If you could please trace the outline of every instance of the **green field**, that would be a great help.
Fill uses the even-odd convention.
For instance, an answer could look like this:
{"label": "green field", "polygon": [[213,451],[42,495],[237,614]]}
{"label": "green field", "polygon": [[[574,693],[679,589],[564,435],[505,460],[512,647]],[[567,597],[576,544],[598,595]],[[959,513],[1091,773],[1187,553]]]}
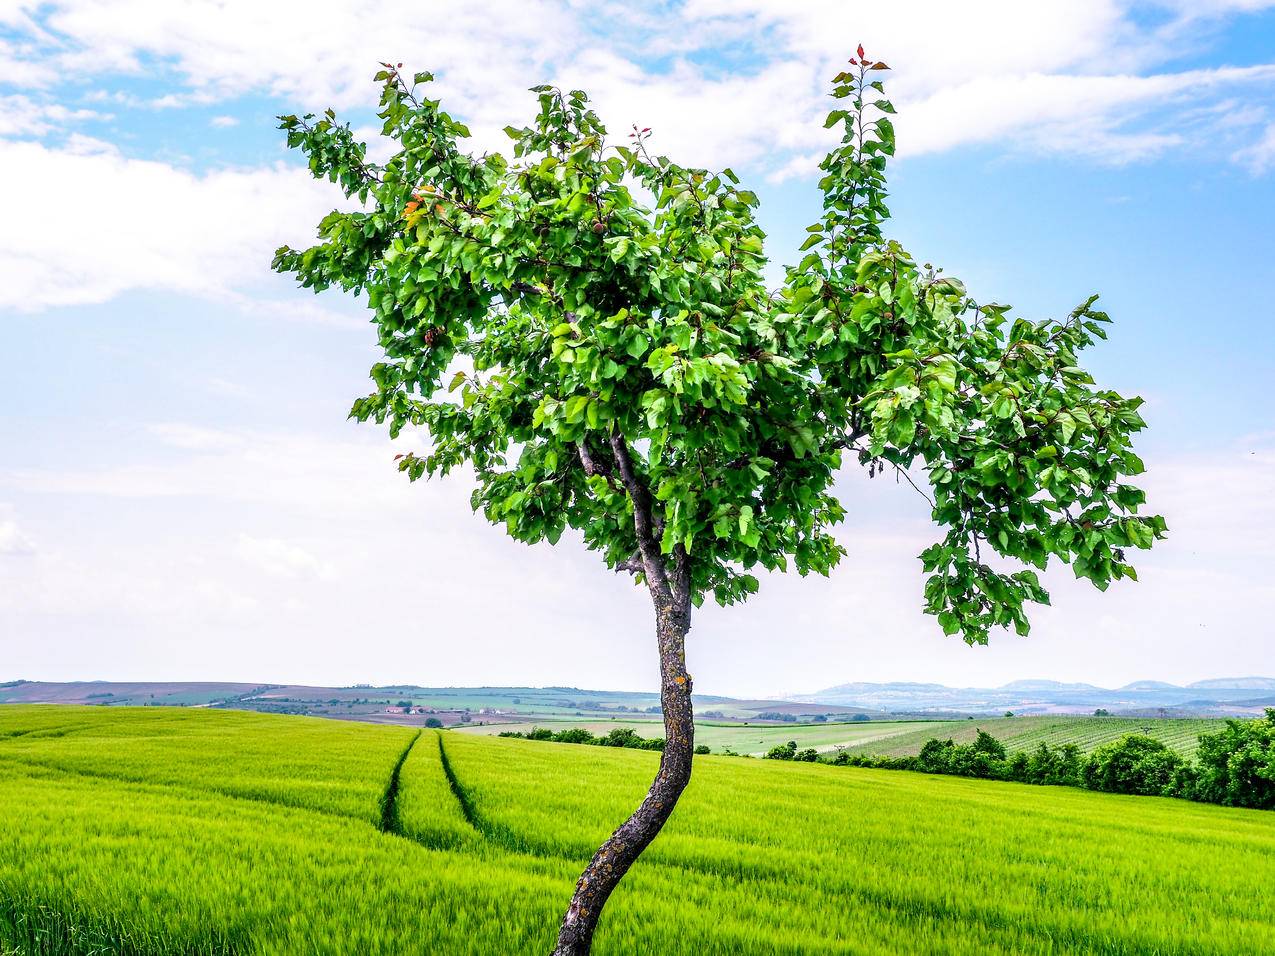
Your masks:
{"label": "green field", "polygon": [[[659,756],[651,753],[221,711],[0,707],[0,949],[23,953],[544,953],[583,861],[642,796]],[[1274,951],[1275,814],[1164,800],[886,771],[712,757],[697,758],[694,780],[665,832],[624,881],[604,916],[595,947],[598,953],[1257,953]]]}
{"label": "green field", "polygon": [[[1168,719],[1068,716],[1031,716],[932,721],[919,720],[797,724],[725,724],[702,722],[696,724],[696,742],[710,746],[715,753],[727,748],[741,754],[762,755],[775,746],[794,739],[801,748],[812,747],[822,752],[844,748],[855,754],[915,755],[929,738],[952,739],[959,743],[973,742],[980,728],[999,738],[1009,751],[1033,749],[1043,741],[1053,746],[1074,742],[1085,752],[1130,733],[1147,734],[1186,756],[1194,755],[1200,733],[1215,732],[1225,724],[1221,719]],[[618,719],[610,721],[578,720],[544,720],[515,724],[496,724],[458,728],[463,733],[494,734],[509,730],[523,732],[539,726],[560,730],[569,727],[583,727],[600,735],[616,727],[630,727],[643,736],[663,736],[663,727],[658,721],[637,721]]]}

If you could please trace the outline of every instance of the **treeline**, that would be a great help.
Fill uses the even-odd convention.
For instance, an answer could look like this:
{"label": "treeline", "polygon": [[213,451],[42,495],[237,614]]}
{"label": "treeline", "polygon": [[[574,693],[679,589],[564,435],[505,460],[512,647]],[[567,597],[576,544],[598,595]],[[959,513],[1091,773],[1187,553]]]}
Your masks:
{"label": "treeline", "polygon": [[1200,736],[1196,760],[1192,763],[1154,738],[1134,733],[1100,746],[1086,756],[1074,743],[1053,747],[1043,742],[1034,750],[1008,754],[1002,742],[980,729],[974,743],[958,745],[951,740],[930,739],[916,756],[861,756],[842,751],[830,757],[818,755],[813,749],[798,750],[795,740],[771,749],[766,758],[888,769],[898,769],[1044,785],[1074,786],[1103,792],[1174,797],[1239,807],[1275,810],[1275,708],[1267,709],[1265,717],[1252,720],[1227,720],[1224,730]]}
{"label": "treeline", "polygon": [[[1196,760],[1192,763],[1154,738],[1134,733],[1100,746],[1087,756],[1074,743],[1051,747],[1042,741],[1034,750],[1009,753],[1001,742],[981,729],[971,744],[958,744],[951,740],[930,739],[916,756],[853,755],[844,750],[832,755],[821,755],[813,748],[798,749],[796,740],[774,747],[765,755],[765,759],[912,771],[1045,785],[1080,787],[1103,792],[1174,797],[1239,807],[1275,810],[1275,708],[1269,708],[1262,719],[1227,721],[1224,730],[1200,736]],[[554,732],[546,728],[534,728],[526,733],[503,732],[498,736],[588,745],[664,751],[664,738],[644,738],[629,728],[616,728],[600,737],[581,727]],[[706,744],[695,747],[696,754],[711,753]]]}
{"label": "treeline", "polygon": [[[665,748],[665,738],[643,738],[630,728],[614,728],[605,735],[597,736],[583,728],[571,728],[556,732],[543,728],[536,727],[525,733],[508,731],[502,732],[497,736],[504,737],[609,747],[657,751],[662,752]],[[707,754],[711,750],[706,746],[696,747],[696,753]]]}

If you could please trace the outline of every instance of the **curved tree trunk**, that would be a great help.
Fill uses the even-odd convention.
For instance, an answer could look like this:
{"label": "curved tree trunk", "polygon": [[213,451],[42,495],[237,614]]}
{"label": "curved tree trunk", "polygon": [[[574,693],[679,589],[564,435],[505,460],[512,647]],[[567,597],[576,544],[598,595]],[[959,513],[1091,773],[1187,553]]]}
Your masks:
{"label": "curved tree trunk", "polygon": [[642,804],[597,851],[579,879],[560,929],[553,956],[580,956],[589,952],[593,935],[605,903],[626,872],[665,825],[691,777],[694,733],[690,678],[685,665],[684,639],[690,625],[690,602],[676,599],[669,601],[657,596],[657,635],[661,667],[661,697],[666,743],[657,774]]}

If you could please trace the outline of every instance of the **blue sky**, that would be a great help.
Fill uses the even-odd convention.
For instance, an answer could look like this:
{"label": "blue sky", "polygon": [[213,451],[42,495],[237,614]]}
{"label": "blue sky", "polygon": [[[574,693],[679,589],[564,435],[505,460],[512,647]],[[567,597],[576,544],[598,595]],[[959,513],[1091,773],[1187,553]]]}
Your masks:
{"label": "blue sky", "polygon": [[776,276],[819,207],[813,169],[824,147],[825,83],[858,42],[891,64],[901,151],[891,171],[895,234],[918,255],[964,278],[976,295],[1033,316],[1058,315],[1096,291],[1117,325],[1089,361],[1104,382],[1148,398],[1147,487],[1173,536],[1141,565],[1142,581],[1099,596],[1061,572],[1050,576],[1055,598],[1027,640],[1005,635],[976,650],[946,638],[920,610],[919,552],[931,539],[921,502],[885,480],[846,475],[848,560],[829,582],[771,578],[749,606],[699,616],[689,650],[698,690],[772,695],[854,680],[928,680],[983,685],[1036,676],[1110,684],[1275,672],[1275,637],[1267,611],[1275,597],[1275,432],[1270,397],[1275,368],[1271,281],[1275,242],[1275,2],[791,3],[751,0],[648,4],[566,2],[321,4],[118,0],[0,6],[0,679],[153,678],[653,686],[656,673],[646,598],[570,543],[527,550],[468,512],[465,478],[408,488],[390,466],[397,447],[373,428],[345,422],[350,400],[363,392],[375,342],[356,301],[299,292],[267,269],[277,244],[301,244],[337,197],[285,152],[273,116],[334,106],[372,139],[373,72],[382,58],[438,73],[438,94],[474,129],[476,149],[500,148],[504,124],[525,122],[535,100],[526,87],[545,80],[588,89],[618,139],[632,121],[655,128],[655,146],[687,163],[734,166],[759,193]]}

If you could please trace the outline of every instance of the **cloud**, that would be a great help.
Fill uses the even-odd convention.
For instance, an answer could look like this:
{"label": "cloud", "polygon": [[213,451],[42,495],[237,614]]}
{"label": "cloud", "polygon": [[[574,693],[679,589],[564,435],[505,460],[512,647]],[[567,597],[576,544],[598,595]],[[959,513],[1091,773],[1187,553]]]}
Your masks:
{"label": "cloud", "polygon": [[1207,117],[1198,114],[1192,124],[1184,124],[1180,111],[1164,129],[1130,127],[1141,118],[1149,105],[1158,108],[1176,102],[1186,106],[1195,105],[1209,90],[1275,82],[1275,64],[1243,68],[1202,69],[1170,74],[1095,76],[1029,74],[1020,76],[978,77],[941,90],[901,107],[898,124],[902,156],[938,152],[966,144],[997,143],[1022,150],[1086,155],[1103,161],[1126,162],[1151,157],[1184,141],[1184,134],[1199,128]]}
{"label": "cloud", "polygon": [[11,556],[26,556],[33,555],[36,551],[35,546],[31,539],[24,534],[13,520],[0,520],[0,557]]}
{"label": "cloud", "polygon": [[86,109],[72,109],[56,103],[42,103],[20,94],[0,96],[0,137],[43,136],[56,129],[65,128],[72,124],[87,120],[108,120],[111,116]]}
{"label": "cloud", "polygon": [[[5,21],[20,40],[0,47],[14,61],[2,68],[36,92],[10,95],[0,113],[0,131],[43,141],[0,141],[0,177],[28,185],[9,199],[0,232],[0,306],[29,311],[102,302],[132,290],[163,290],[216,298],[243,310],[315,321],[349,321],[321,304],[260,294],[292,288],[266,271],[273,249],[285,242],[302,245],[338,195],[293,164],[195,171],[177,163],[141,158],[71,128],[99,114],[57,103],[43,66],[92,83],[96,100],[141,110],[227,102],[246,95],[269,97],[288,109],[348,108],[360,120],[377,96],[369,75],[383,58],[438,71],[433,94],[470,123],[475,150],[504,148],[503,126],[527,120],[535,104],[526,87],[545,80],[588,90],[617,141],[632,122],[655,128],[654,148],[693,165],[739,167],[774,182],[811,175],[834,134],[822,129],[827,83],[858,39],[897,68],[889,81],[898,105],[899,153],[903,158],[968,146],[1075,156],[1105,164],[1143,161],[1190,144],[1197,154],[1235,159],[1258,175],[1272,166],[1272,137],[1245,144],[1275,77],[1275,65],[1164,70],[1186,52],[1201,61],[1195,32],[1256,7],[1253,3],[1169,4],[1157,29],[1137,21],[1127,4],[1108,0],[1045,0],[1028,6],[1004,0],[961,6],[929,0],[906,4],[853,5],[827,0],[797,4],[775,0],[690,0],[651,11],[621,5],[539,0],[432,4],[426,12],[407,0],[329,5],[317,11],[301,0],[232,0],[213,6],[191,0],[122,0],[107,7],[87,0],[12,5]],[[101,88],[122,75],[149,84],[144,95]],[[219,127],[239,118],[226,111],[208,121]],[[384,156],[388,145],[371,135],[374,156]]]}
{"label": "cloud", "polygon": [[425,6],[406,0],[361,0],[318,7],[304,0],[231,0],[213,5],[187,0],[116,0],[107,7],[93,0],[64,0],[55,3],[23,2],[19,4],[53,41],[40,44],[22,61],[51,58],[61,70],[81,74],[144,75],[161,66],[180,76],[183,87],[209,101],[262,91],[290,100],[342,107],[368,103],[368,78],[382,60],[410,60],[418,70],[446,65],[449,85],[464,99],[493,88],[526,88],[526,69],[536,69],[583,41],[582,17],[568,4],[543,0],[492,0],[484,3],[434,2]]}
{"label": "cloud", "polygon": [[242,443],[242,438],[235,433],[181,423],[162,423],[148,426],[148,431],[167,444],[177,448],[196,451],[220,450],[233,448]]}
{"label": "cloud", "polygon": [[316,11],[300,0],[264,4],[234,0],[211,7],[193,0],[118,0],[108,9],[90,0],[19,4],[34,37],[23,59],[56,62],[61,70],[104,78],[113,73],[166,76],[175,88],[158,98],[167,104],[206,103],[262,92],[302,109],[371,107],[376,94],[367,76],[383,58],[438,72],[437,93],[470,123],[482,148],[504,143],[498,129],[528,114],[527,86],[547,80],[588,89],[620,137],[631,121],[657,127],[657,147],[697,163],[747,165],[783,179],[785,167],[827,141],[820,130],[827,83],[859,41],[897,67],[890,79],[907,124],[900,148],[915,155],[980,141],[1122,161],[1144,158],[1181,144],[1172,132],[1135,127],[1188,92],[1197,99],[1223,87],[1253,83],[1262,72],[1218,68],[1163,72],[1163,65],[1188,56],[1198,64],[1208,27],[1269,5],[1264,0],[1163,3],[1157,17],[1144,16],[1143,6],[1115,0],[1042,0],[1028,5],[1006,0],[957,5],[936,0],[867,5],[828,0],[687,0],[648,11],[610,3],[496,0],[431,4],[426,15],[410,0],[344,3]]}
{"label": "cloud", "polygon": [[220,115],[210,119],[210,125],[216,128],[230,128],[238,125],[240,121],[236,118],[228,115]]}
{"label": "cloud", "polygon": [[406,433],[393,443],[370,428],[347,426],[348,437],[334,437],[269,429],[211,429],[181,422],[148,425],[142,433],[151,435],[155,442],[132,441],[128,464],[58,469],[0,469],[0,485],[29,494],[83,496],[138,500],[191,498],[268,506],[273,509],[319,517],[336,510],[351,515],[381,509],[407,496],[414,500],[440,486],[434,483],[417,487],[430,490],[414,494],[393,466],[393,454],[420,448],[418,439]]}
{"label": "cloud", "polygon": [[1266,126],[1262,136],[1258,141],[1249,146],[1236,151],[1232,156],[1234,160],[1247,168],[1255,175],[1261,175],[1275,168],[1275,123],[1271,123]]}
{"label": "cloud", "polygon": [[106,142],[75,136],[61,149],[36,142],[0,142],[0,179],[25,186],[8,192],[0,228],[0,307],[32,312],[46,307],[98,303],[130,290],[166,290],[205,296],[226,296],[270,279],[269,262],[275,248],[286,242],[307,244],[314,225],[340,197],[301,170],[280,165],[253,169],[226,169],[197,174],[166,163],[128,158]]}
{"label": "cloud", "polygon": [[303,548],[278,538],[258,538],[245,534],[240,534],[237,539],[235,550],[236,555],[251,566],[267,574],[288,579],[329,579],[334,575],[331,566]]}

